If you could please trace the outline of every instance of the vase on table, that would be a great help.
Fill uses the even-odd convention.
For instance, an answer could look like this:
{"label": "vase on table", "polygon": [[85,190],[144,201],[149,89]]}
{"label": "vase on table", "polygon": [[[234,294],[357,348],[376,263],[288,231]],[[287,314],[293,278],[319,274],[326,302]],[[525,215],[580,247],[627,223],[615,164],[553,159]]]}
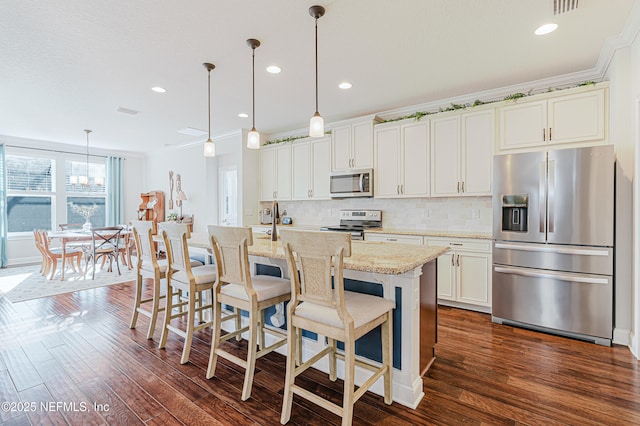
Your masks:
{"label": "vase on table", "polygon": [[92,223],[90,221],[90,217],[88,216],[84,219],[86,219],[85,223],[83,224],[82,229],[84,231],[91,231],[92,227]]}

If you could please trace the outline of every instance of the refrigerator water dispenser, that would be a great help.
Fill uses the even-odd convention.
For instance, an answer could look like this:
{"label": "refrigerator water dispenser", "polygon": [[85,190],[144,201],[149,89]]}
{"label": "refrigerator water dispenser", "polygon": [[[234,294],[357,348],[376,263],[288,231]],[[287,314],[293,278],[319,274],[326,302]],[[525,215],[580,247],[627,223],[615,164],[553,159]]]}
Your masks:
{"label": "refrigerator water dispenser", "polygon": [[502,231],[528,232],[528,194],[517,194],[515,195],[503,195],[502,200]]}

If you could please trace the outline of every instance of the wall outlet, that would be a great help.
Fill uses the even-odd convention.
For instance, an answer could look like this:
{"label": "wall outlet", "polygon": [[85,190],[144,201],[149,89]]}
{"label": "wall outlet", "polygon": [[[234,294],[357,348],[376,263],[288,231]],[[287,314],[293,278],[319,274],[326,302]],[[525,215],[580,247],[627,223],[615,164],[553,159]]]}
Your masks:
{"label": "wall outlet", "polygon": [[479,219],[480,217],[480,210],[476,208],[472,209],[471,210],[471,215],[472,219]]}

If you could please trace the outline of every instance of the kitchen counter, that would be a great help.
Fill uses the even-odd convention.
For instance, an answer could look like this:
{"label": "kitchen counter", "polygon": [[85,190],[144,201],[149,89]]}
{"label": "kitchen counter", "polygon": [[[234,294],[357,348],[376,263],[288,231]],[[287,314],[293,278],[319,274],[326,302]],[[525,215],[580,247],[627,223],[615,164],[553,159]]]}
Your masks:
{"label": "kitchen counter", "polygon": [[406,229],[384,228],[372,228],[365,230],[365,233],[382,233],[386,234],[409,235],[436,237],[464,238],[479,239],[484,239],[491,240],[493,237],[491,232],[475,232],[443,230],[426,230]]}
{"label": "kitchen counter", "polygon": [[[449,247],[427,247],[404,244],[389,244],[381,242],[352,241],[352,256],[344,258],[344,269],[365,272],[396,275],[405,273],[423,265],[435,259],[439,256],[449,251]],[[282,260],[287,260],[280,240],[273,242],[269,236],[254,234],[253,245],[248,248],[249,255]],[[206,234],[193,232],[188,245],[195,247],[204,248],[209,248],[209,241]]]}
{"label": "kitchen counter", "polygon": [[[358,271],[385,274],[402,274],[422,265],[449,251],[449,247],[417,247],[413,245],[401,244],[389,244],[380,242],[352,241],[352,256],[344,258],[344,269]],[[249,247],[249,255],[260,256],[275,259],[286,259],[280,240],[272,242],[270,237],[254,236],[254,244]]]}
{"label": "kitchen counter", "polygon": [[[363,241],[352,241],[352,256],[344,258],[344,280],[345,290],[358,292],[383,297],[394,302],[393,325],[393,401],[415,409],[424,395],[422,377],[435,359],[434,351],[437,329],[437,288],[436,261],[439,256],[449,251],[449,247],[433,247]],[[268,235],[253,233],[253,244],[247,248],[252,272],[259,275],[270,275],[288,278],[288,268],[283,248],[280,240],[272,242]],[[355,354],[380,362],[380,334],[373,331],[359,339]],[[302,346],[303,358],[307,359],[326,348],[325,338],[305,335]],[[209,248],[209,241],[206,233],[192,233],[188,244],[192,247]],[[369,372],[356,366],[355,383],[359,386],[370,376]],[[379,395],[383,394],[383,382],[380,378],[370,390]],[[275,308],[265,311],[265,323],[272,326],[271,318],[276,312]],[[319,363],[313,367],[328,372],[328,365]]]}

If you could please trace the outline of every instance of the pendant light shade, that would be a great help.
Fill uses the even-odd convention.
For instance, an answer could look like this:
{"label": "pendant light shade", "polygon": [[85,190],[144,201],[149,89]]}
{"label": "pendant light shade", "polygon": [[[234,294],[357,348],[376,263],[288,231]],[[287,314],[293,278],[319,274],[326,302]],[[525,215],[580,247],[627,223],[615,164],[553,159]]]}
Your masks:
{"label": "pendant light shade", "polygon": [[260,145],[260,136],[259,132],[255,129],[255,49],[260,46],[260,41],[256,39],[248,39],[246,42],[248,46],[252,49],[252,127],[251,131],[247,134],[247,148],[252,149],[259,149]]}
{"label": "pendant light shade", "polygon": [[208,138],[204,145],[204,157],[215,157],[215,145],[211,138],[211,83],[210,79],[211,71],[215,69],[215,65],[210,63],[203,63],[203,66],[207,69],[208,73],[208,134]]}
{"label": "pendant light shade", "polygon": [[309,13],[315,20],[315,89],[316,109],[314,115],[311,117],[310,122],[309,136],[314,137],[320,137],[324,136],[324,121],[318,111],[318,42],[317,25],[318,19],[324,15],[325,9],[321,6],[316,5],[309,8]]}

